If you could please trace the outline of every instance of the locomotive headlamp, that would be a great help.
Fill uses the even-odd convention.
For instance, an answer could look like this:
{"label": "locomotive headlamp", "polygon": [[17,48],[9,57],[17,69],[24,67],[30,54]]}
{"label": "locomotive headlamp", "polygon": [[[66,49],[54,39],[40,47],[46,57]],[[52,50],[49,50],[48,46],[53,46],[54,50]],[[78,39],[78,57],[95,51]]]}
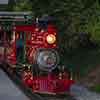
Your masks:
{"label": "locomotive headlamp", "polygon": [[53,44],[56,40],[56,39],[55,35],[51,34],[50,34],[48,35],[47,35],[46,39],[49,44]]}

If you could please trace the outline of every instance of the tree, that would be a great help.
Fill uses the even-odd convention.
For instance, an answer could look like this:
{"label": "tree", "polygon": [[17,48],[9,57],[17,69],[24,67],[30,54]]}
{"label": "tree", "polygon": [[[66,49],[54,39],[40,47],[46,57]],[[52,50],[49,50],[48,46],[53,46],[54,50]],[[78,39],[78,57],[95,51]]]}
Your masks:
{"label": "tree", "polygon": [[16,11],[31,11],[32,9],[32,5],[30,1],[28,0],[18,0],[17,2],[16,0],[16,4],[13,6],[13,10]]}
{"label": "tree", "polygon": [[7,11],[12,11],[15,4],[15,0],[9,0],[8,4]]}

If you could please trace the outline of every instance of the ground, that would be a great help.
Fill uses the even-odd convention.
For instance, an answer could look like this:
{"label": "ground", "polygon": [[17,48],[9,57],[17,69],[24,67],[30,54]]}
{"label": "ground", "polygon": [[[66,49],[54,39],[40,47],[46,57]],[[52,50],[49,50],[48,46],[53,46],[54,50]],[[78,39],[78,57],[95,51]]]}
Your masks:
{"label": "ground", "polygon": [[20,91],[18,87],[14,84],[12,82],[2,70],[0,68],[0,100],[29,100],[27,96],[25,96],[23,92]]}

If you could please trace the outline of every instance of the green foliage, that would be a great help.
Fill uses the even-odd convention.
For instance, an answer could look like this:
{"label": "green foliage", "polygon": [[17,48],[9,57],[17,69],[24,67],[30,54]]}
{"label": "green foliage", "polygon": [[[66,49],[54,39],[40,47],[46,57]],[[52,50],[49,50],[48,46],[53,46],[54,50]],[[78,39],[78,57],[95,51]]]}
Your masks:
{"label": "green foliage", "polygon": [[7,9],[5,10],[9,11],[12,11],[15,4],[15,0],[9,0]]}
{"label": "green foliage", "polygon": [[100,84],[96,84],[92,89],[94,91],[100,93]]}
{"label": "green foliage", "polygon": [[18,0],[18,1],[13,8],[14,11],[31,11],[32,9],[32,5],[30,1],[28,0]]}

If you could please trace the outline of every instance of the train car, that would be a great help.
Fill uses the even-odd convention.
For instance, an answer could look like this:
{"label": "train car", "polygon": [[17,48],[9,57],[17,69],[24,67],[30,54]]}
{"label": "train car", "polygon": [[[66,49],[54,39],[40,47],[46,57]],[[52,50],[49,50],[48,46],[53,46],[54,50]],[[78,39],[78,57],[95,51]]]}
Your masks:
{"label": "train car", "polygon": [[[41,20],[38,19],[37,21],[32,23],[33,24],[16,24],[12,25],[9,31],[5,31],[5,30],[1,28],[0,34],[4,34],[4,36],[3,43],[1,43],[0,50],[0,60],[1,64],[6,65],[6,67],[12,75],[16,73],[19,75],[20,79],[21,80],[23,85],[25,85],[30,88],[31,88],[33,92],[39,93],[54,94],[61,94],[67,92],[65,91],[69,91],[70,87],[74,82],[71,78],[70,80],[70,74],[66,69],[65,71],[65,66],[59,64],[60,59],[59,54],[57,51],[58,46],[57,43],[58,39],[57,38],[57,30],[55,26],[48,19],[47,21]],[[10,39],[8,39],[7,34],[11,34],[11,35]]]}

